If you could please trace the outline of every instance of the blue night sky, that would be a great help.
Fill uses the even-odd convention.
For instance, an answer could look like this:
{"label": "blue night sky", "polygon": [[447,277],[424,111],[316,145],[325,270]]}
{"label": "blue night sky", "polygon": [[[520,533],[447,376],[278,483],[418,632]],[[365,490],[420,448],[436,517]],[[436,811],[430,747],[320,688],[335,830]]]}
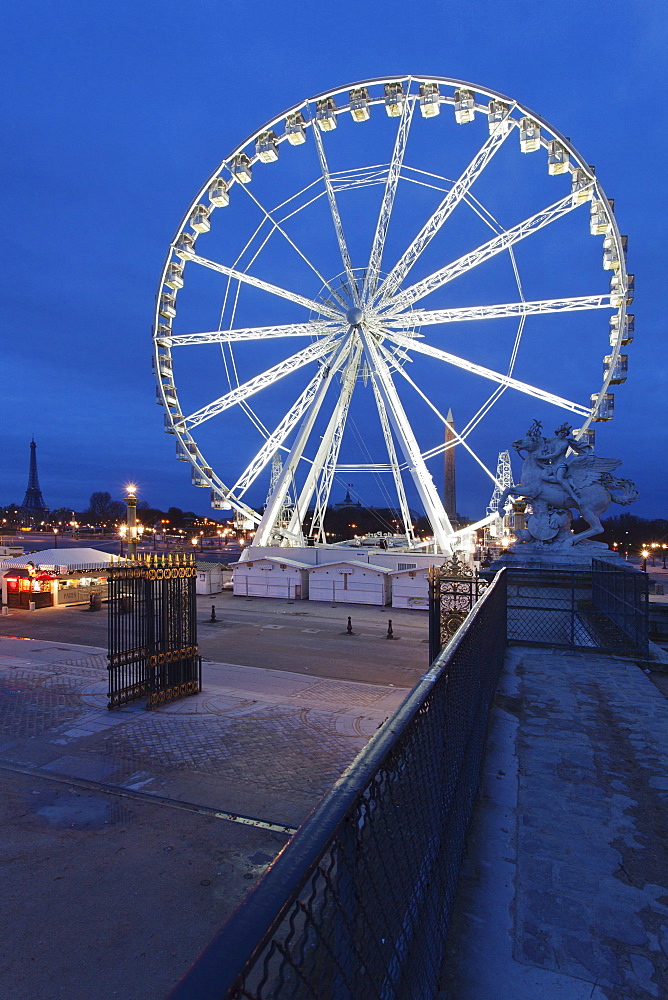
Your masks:
{"label": "blue night sky", "polygon": [[[44,2],[6,0],[2,9],[3,201],[2,339],[0,504],[20,503],[25,492],[31,435],[37,440],[40,481],[46,504],[83,509],[95,489],[120,497],[124,483],[133,480],[148,503],[209,513],[208,492],[191,486],[188,466],[175,460],[174,438],[165,434],[151,369],[151,328],[156,289],[169,244],[190,203],[220,162],[261,125],[309,96],[358,81],[406,74],[457,78],[506,94],[537,112],[570,140],[595,168],[629,243],[628,270],[636,275],[635,340],[629,347],[629,380],[616,388],[615,419],[597,426],[597,454],[623,459],[618,474],[635,480],[642,496],[630,511],[645,517],[667,516],[665,280],[665,194],[668,15],[665,4],[646,0],[583,0],[483,2],[294,3],[233,4],[222,0],[143,0]],[[609,314],[602,312],[528,319],[515,375],[582,404],[600,388]],[[526,299],[606,293],[609,274],[600,266],[601,238],[589,236],[586,206],[516,249]],[[566,195],[566,178],[547,177],[544,150],[522,158],[514,138],[473,192],[506,228]],[[415,118],[405,162],[454,179],[486,137],[486,121],[455,127],[449,107],[435,120]],[[488,465],[539,416],[550,434],[569,414],[509,390],[469,441]],[[356,125],[346,113],[335,132],[324,137],[332,169],[389,162],[394,131],[379,107],[368,124]],[[451,405],[460,428],[494,388],[466,373],[419,358],[409,374],[444,412]],[[203,424],[198,442],[222,479],[233,482],[262,442],[242,412]],[[514,320],[453,325],[440,347],[504,372],[515,331]],[[280,164],[254,167],[253,194],[271,207],[318,175],[311,135],[304,147],[282,147]],[[176,381],[186,414],[226,392],[218,347],[181,348]],[[518,297],[506,255],[463,277],[450,297],[431,296],[417,308],[512,302]],[[179,332],[215,330],[219,321],[225,279],[199,268],[179,297]],[[323,198],[310,218],[299,216],[285,228],[328,280],[341,271]],[[267,244],[253,272],[314,299],[322,283],[280,238]],[[386,269],[398,258],[442,196],[427,188],[407,184],[388,236]],[[261,218],[250,199],[238,199],[225,216],[225,232],[205,234],[197,253],[231,264]],[[435,241],[413,281],[488,239],[491,233],[472,212],[461,209],[441,243]],[[364,266],[383,188],[378,186],[355,191],[341,208],[355,265]],[[240,300],[236,326],[305,321],[309,312],[251,289]],[[344,462],[361,463],[382,446],[367,397],[356,392]],[[267,427],[276,425],[315,372],[313,365],[268,389],[255,411]],[[458,509],[471,517],[483,516],[491,482],[458,450]],[[237,353],[240,378],[245,380],[309,342],[295,340]],[[440,443],[443,429],[416,397],[406,396],[406,408],[424,450]],[[339,500],[349,479],[364,502],[384,503],[382,487],[370,476],[345,474],[333,490]],[[262,504],[267,488],[266,474],[247,495],[255,506]],[[441,457],[429,466],[440,485]]]}

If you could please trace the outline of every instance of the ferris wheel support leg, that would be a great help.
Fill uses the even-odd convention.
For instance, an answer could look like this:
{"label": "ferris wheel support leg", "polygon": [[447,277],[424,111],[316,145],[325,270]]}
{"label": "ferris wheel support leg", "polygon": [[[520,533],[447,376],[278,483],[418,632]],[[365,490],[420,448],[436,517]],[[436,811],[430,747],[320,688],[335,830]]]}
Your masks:
{"label": "ferris wheel support leg", "polygon": [[389,370],[369,337],[360,326],[359,331],[371,371],[376,373],[379,391],[396,434],[427,516],[433,529],[436,546],[442,552],[450,551],[447,539],[453,534],[452,527],[422,456],[415,436],[391,378]]}
{"label": "ferris wheel support leg", "polygon": [[333,411],[312,465],[296,503],[289,529],[293,534],[297,532],[301,524],[320,478],[320,482],[311,530],[312,535],[320,534],[323,541],[324,517],[330,493],[342,438],[361,360],[361,346],[358,344],[346,368],[343,378],[343,387]]}
{"label": "ferris wheel support leg", "polygon": [[[257,530],[254,541],[254,545],[265,546],[271,544],[271,536],[276,533],[275,525],[276,519],[282,507],[285,495],[293,483],[294,474],[301,458],[315,421],[328,389],[335,374],[344,362],[350,348],[350,341],[342,339],[323,372],[322,381],[313,398],[303,420],[277,483],[270,501],[265,510]],[[281,544],[290,544],[285,539]],[[299,535],[301,538],[301,526],[299,526]]]}

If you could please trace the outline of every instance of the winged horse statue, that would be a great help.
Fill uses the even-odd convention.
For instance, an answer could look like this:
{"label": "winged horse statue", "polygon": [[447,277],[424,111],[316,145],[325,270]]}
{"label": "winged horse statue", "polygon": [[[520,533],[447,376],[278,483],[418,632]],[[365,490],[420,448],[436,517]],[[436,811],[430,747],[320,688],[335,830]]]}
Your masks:
{"label": "winged horse statue", "polygon": [[[621,464],[620,460],[596,457],[592,446],[574,437],[570,425],[564,424],[556,429],[554,438],[543,437],[541,422],[534,420],[525,437],[512,443],[524,461],[520,483],[508,487],[501,495],[498,509],[501,513],[510,497],[520,497],[530,501],[531,510],[527,518],[527,539],[568,545],[579,544],[604,530],[600,519],[612,502],[627,506],[638,498],[638,492],[633,481],[615,478],[611,473]],[[572,508],[589,524],[585,531],[575,535],[570,529]]]}

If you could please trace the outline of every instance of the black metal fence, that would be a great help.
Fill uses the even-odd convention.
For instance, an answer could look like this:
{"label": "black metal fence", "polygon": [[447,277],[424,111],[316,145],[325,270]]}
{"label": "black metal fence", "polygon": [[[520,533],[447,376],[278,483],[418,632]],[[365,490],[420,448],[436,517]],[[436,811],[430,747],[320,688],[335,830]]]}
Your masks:
{"label": "black metal fence", "polygon": [[188,553],[174,556],[149,556],[110,565],[108,575],[108,665],[109,681],[108,708],[114,708],[146,696],[148,708],[201,690],[201,659],[198,655],[195,588],[196,570],[193,556]]}
{"label": "black metal fence", "polygon": [[508,641],[577,649],[594,649],[611,652],[635,651],[644,654],[647,649],[647,586],[636,571],[597,561],[596,567],[591,571],[508,569]]}
{"label": "black metal fence", "polygon": [[592,603],[599,612],[603,613],[618,631],[628,638],[631,645],[646,653],[648,649],[649,611],[649,591],[647,574],[597,560],[592,560]]}
{"label": "black metal fence", "polygon": [[174,991],[171,1000],[218,1000],[244,997],[253,1000],[361,1000],[432,1000],[438,990],[450,913],[456,890],[465,836],[478,784],[490,704],[503,663],[506,640],[506,573],[500,573],[461,628],[395,714],[380,729],[299,830]]}

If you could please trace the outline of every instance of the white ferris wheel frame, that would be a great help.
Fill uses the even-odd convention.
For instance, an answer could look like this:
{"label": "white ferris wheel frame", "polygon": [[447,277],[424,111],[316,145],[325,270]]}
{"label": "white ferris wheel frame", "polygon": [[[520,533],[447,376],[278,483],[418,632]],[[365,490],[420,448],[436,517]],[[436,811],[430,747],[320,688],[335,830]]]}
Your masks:
{"label": "white ferris wheel frame", "polygon": [[[262,125],[224,159],[199,191],[180,223],[164,263],[156,299],[153,340],[158,402],[165,408],[165,430],[177,437],[177,456],[192,465],[193,484],[210,488],[212,507],[233,509],[256,525],[255,544],[303,545],[302,520],[315,495],[312,533],[325,542],[324,517],[335,473],[354,469],[392,473],[408,543],[415,542],[401,473],[409,471],[433,529],[437,551],[449,552],[455,535],[425,462],[447,449],[447,443],[422,452],[399,397],[393,375],[406,379],[445,425],[445,417],[406,372],[401,362],[417,352],[492,381],[497,387],[467,425],[454,436],[496,484],[496,478],[468,444],[467,437],[503,391],[510,388],[553,404],[581,418],[580,434],[600,415],[623,343],[628,343],[626,308],[631,299],[625,260],[627,238],[621,237],[612,207],[592,169],[571,142],[534,111],[496,91],[447,77],[383,77],[347,85],[307,99]],[[402,168],[410,124],[426,84],[437,110],[469,98],[469,112],[490,115],[494,101],[504,110],[468,166],[450,187],[439,187],[424,170],[410,179],[444,191],[441,202],[397,262],[382,276],[383,249]],[[286,127],[297,122],[315,141],[322,176],[287,200],[308,197],[300,212],[318,197],[326,197],[338,243],[348,297],[326,281],[281,225],[294,211],[277,220],[277,208],[267,212],[234,170],[240,156],[250,170],[261,161],[257,142],[268,139],[277,154],[282,143],[291,140]],[[585,406],[515,379],[511,373],[527,315],[598,309],[613,310],[610,350],[600,389]],[[320,278],[329,298],[318,301],[265,281],[248,271],[268,237],[243,269],[212,261],[195,252],[198,230],[191,224],[213,184],[223,179],[228,198],[240,187],[253,199],[270,225],[270,235],[278,231]],[[516,243],[589,202],[598,213],[598,234],[604,235],[615,283],[611,293],[525,302],[511,249]],[[573,179],[573,192],[506,231],[476,201],[470,189],[503,144],[527,119],[537,127],[541,149],[557,143]],[[219,272],[240,287],[245,284],[290,301],[310,312],[309,320],[299,323],[180,334],[172,332],[173,315],[164,312],[165,295],[174,303],[180,286],[167,285],[172,271],[189,263]],[[311,337],[311,343],[259,375],[233,387],[224,395],[189,415],[182,414],[173,373],[172,350],[201,343],[229,344],[262,339]],[[323,113],[336,125],[338,117],[353,110],[352,94],[356,92],[357,108],[386,104],[387,85],[399,85],[402,93],[391,163],[330,174],[325,151]],[[426,343],[419,331],[423,326],[503,317],[517,316],[520,324],[508,373],[496,372]],[[190,432],[200,424],[234,406],[242,407],[264,436],[264,444],[233,485],[227,485],[209,465]],[[504,250],[510,253],[521,301],[495,305],[432,310],[413,307],[429,293]],[[352,394],[361,369],[372,385],[389,461],[352,467],[338,464],[339,449]],[[479,213],[495,235],[476,249],[412,284],[405,283],[411,269],[454,210],[464,200]],[[336,197],[340,189],[383,182],[384,192],[369,258],[360,280],[350,257]],[[273,431],[265,427],[246,402],[257,392],[313,361],[319,370]],[[279,448],[288,454],[263,515],[243,500],[246,492]],[[305,459],[304,450],[328,390],[337,375],[342,386],[314,460]],[[305,482],[298,494],[289,525],[276,525],[287,493],[294,488],[296,468],[304,461],[309,464]],[[217,206],[211,202],[204,207],[207,218]]]}

